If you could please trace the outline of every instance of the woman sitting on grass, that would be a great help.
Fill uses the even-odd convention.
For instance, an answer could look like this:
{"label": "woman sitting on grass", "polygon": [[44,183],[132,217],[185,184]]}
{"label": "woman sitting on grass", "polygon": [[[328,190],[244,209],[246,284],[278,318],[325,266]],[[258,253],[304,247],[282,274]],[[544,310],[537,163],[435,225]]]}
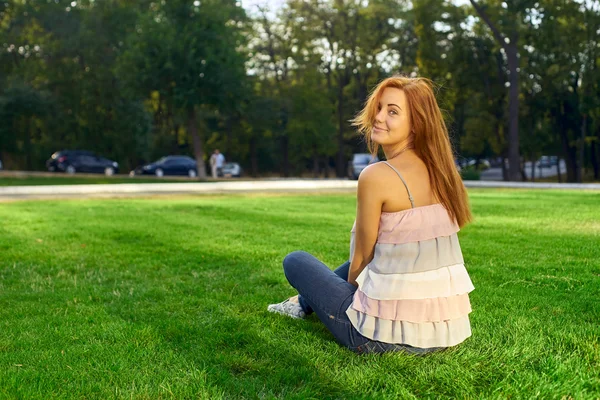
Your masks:
{"label": "woman sitting on grass", "polygon": [[373,155],[382,147],[387,161],[372,164],[363,170],[358,180],[357,199],[357,213],[350,244],[350,260],[334,271],[306,252],[293,252],[283,260],[284,275],[299,294],[280,303],[269,305],[268,310],[301,319],[314,311],[340,344],[358,353],[399,351],[421,354],[459,344],[471,335],[468,315],[471,311],[468,293],[474,289],[465,267],[457,235],[459,229],[471,220],[466,190],[456,169],[448,133],[429,80],[394,76],[383,81],[375,88],[362,111],[353,121],[364,136]]}

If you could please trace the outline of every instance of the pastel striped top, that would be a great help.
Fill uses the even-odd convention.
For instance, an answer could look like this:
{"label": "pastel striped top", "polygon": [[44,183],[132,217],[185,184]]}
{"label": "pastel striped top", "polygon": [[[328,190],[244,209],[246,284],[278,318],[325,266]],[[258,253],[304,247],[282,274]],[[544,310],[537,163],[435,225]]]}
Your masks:
{"label": "pastel striped top", "polygon": [[[459,228],[442,204],[415,207],[407,186],[413,208],[393,213],[382,212],[380,219],[378,237],[375,247],[373,260],[367,265],[357,278],[358,288],[354,295],[353,301],[346,312],[351,322],[360,334],[373,340],[389,343],[407,344],[414,347],[425,348],[453,346],[462,342],[471,335],[469,316],[471,309],[468,295],[474,288],[465,267],[457,235]],[[354,253],[355,223],[351,232],[350,259]],[[388,164],[400,177],[406,186],[400,173]]]}

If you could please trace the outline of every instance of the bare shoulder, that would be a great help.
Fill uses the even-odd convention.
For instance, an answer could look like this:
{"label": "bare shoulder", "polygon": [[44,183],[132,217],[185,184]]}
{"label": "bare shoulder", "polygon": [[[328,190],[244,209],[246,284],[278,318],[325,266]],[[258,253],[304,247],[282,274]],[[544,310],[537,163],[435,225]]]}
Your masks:
{"label": "bare shoulder", "polygon": [[406,157],[402,160],[395,160],[390,163],[402,177],[402,181],[394,170],[386,165],[381,165],[388,170],[381,173],[382,178],[387,180],[381,186],[385,189],[383,211],[388,212],[395,212],[410,208],[413,206],[410,200],[411,195],[414,198],[414,207],[432,204],[434,200],[427,168],[424,162],[417,157]]}
{"label": "bare shoulder", "polygon": [[371,213],[380,213],[386,196],[385,192],[386,184],[386,180],[382,173],[384,171],[381,167],[390,169],[381,163],[376,163],[368,166],[360,173],[357,188],[357,206],[360,215],[366,215],[365,213],[369,214],[373,220],[379,220],[379,214],[376,215]]}
{"label": "bare shoulder", "polygon": [[389,184],[390,178],[395,174],[391,168],[382,162],[378,162],[368,166],[361,172],[359,176],[358,183],[359,188],[362,187],[367,187],[371,190],[383,191],[387,184]]}
{"label": "bare shoulder", "polygon": [[389,170],[391,169],[382,162],[378,162],[367,166],[365,169],[363,169],[359,176],[359,184],[361,181],[364,182],[379,181],[383,179],[382,174],[385,174],[385,170]]}

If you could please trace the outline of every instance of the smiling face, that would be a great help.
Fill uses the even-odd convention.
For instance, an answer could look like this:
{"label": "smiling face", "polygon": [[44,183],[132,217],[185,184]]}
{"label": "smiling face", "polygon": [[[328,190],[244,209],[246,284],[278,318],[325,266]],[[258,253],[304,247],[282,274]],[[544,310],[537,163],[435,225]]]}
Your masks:
{"label": "smiling face", "polygon": [[372,141],[384,147],[399,145],[404,146],[408,145],[411,141],[410,134],[411,130],[409,110],[405,94],[402,90],[393,87],[389,87],[384,89],[380,99],[371,134]]}

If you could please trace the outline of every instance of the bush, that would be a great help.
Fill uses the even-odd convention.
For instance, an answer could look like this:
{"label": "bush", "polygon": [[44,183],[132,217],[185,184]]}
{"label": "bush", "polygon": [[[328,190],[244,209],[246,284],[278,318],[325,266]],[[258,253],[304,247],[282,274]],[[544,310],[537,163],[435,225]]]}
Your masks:
{"label": "bush", "polygon": [[480,171],[475,169],[474,165],[473,167],[463,168],[460,173],[463,180],[480,180]]}

